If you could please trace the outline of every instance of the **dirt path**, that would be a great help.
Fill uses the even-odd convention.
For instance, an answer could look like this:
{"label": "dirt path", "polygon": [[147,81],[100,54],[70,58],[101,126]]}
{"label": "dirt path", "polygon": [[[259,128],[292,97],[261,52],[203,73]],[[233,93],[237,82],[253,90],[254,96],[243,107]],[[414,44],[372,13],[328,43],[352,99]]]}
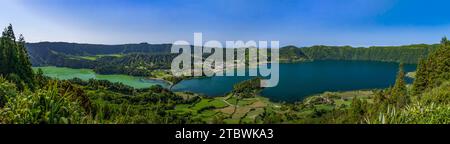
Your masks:
{"label": "dirt path", "polygon": [[223,102],[230,106],[234,107],[235,105],[232,104],[227,101],[225,101],[231,97],[231,94],[230,96],[224,97],[222,100]]}

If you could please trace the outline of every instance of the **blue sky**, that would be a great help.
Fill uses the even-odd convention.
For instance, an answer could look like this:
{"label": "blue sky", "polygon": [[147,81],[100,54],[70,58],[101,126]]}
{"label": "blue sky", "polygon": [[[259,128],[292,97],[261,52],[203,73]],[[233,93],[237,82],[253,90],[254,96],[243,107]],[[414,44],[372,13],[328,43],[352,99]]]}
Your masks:
{"label": "blue sky", "polygon": [[205,40],[279,40],[282,45],[308,46],[313,45],[345,45],[362,46],[385,45],[398,45],[418,43],[438,43],[441,37],[450,34],[450,13],[446,8],[450,3],[446,0],[63,0],[0,0],[2,4],[0,11],[0,25],[6,26],[9,22],[14,25],[16,32],[23,34],[28,42],[51,41],[58,41],[105,44],[138,43],[142,42],[155,43],[171,43],[177,40],[185,40],[192,41],[194,32],[202,32]]}

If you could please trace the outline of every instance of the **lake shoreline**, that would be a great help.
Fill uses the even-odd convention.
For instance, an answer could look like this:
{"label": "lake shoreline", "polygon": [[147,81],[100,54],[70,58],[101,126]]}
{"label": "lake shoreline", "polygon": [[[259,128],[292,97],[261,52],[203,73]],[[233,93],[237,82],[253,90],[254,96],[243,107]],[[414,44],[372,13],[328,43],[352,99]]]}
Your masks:
{"label": "lake shoreline", "polygon": [[165,80],[161,78],[146,77],[144,77],[141,79],[147,80],[158,81],[166,83],[170,86],[168,87],[173,87],[171,86],[176,85],[176,82],[175,84],[172,82]]}

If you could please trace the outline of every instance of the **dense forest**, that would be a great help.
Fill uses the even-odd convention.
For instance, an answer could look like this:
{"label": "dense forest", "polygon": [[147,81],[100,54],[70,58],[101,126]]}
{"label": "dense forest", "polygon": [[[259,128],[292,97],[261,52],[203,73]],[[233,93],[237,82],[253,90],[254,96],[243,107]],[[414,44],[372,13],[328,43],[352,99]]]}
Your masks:
{"label": "dense forest", "polygon": [[27,87],[33,90],[35,81],[34,80],[34,74],[31,68],[31,65],[27,51],[25,47],[25,41],[23,36],[19,34],[18,40],[14,33],[11,24],[3,31],[0,41],[0,75],[7,77],[11,81],[15,83],[19,89],[24,89]]}
{"label": "dense forest", "polygon": [[112,54],[117,54],[140,53],[170,53],[171,44],[149,44],[145,43],[135,44],[113,45],[86,44],[69,43],[61,42],[41,42],[39,43],[27,43],[26,45],[31,53],[43,51],[42,48],[46,51],[52,51],[69,55],[84,56],[89,55]]}
{"label": "dense forest", "polygon": [[[195,93],[183,92],[173,92],[160,86],[154,86],[144,89],[137,89],[118,83],[93,79],[85,81],[79,79],[65,80],[58,80],[47,77],[38,69],[35,73],[31,68],[31,64],[23,36],[16,39],[12,26],[8,26],[2,34],[0,44],[0,124],[50,124],[61,123],[65,124],[88,123],[100,124],[107,123],[176,123],[180,124],[191,123],[230,123],[234,124],[243,123],[322,123],[381,124],[416,123],[450,123],[450,42],[444,37],[439,45],[433,45],[428,55],[420,59],[414,82],[411,86],[405,83],[405,75],[401,62],[395,83],[392,87],[384,89],[348,92],[329,92],[317,95],[295,103],[276,103],[259,96],[259,92],[263,89],[259,86],[259,78],[253,79],[236,84],[231,92],[222,97],[208,98]],[[94,61],[101,59],[119,60],[125,56],[108,55],[91,58],[83,58],[87,61]],[[300,51],[292,47],[285,54],[297,59],[304,56]],[[60,51],[51,51],[49,52],[64,57],[74,55],[64,54]],[[303,53],[310,58],[319,57],[320,55],[309,52]],[[382,60],[407,62],[400,58]],[[385,48],[385,51],[399,51],[395,48]],[[407,51],[415,48],[408,47],[404,48],[397,48]],[[137,61],[130,60],[127,64],[132,64]],[[358,60],[349,55],[349,60]],[[401,51],[398,55],[410,53]],[[381,60],[376,57],[369,60]],[[370,51],[377,48],[370,48],[366,51]],[[156,57],[153,61],[160,61]],[[131,51],[130,55],[136,54]],[[346,55],[343,51],[342,56]]]}
{"label": "dense forest", "polygon": [[178,55],[172,54],[157,54],[133,53],[119,58],[113,57],[104,57],[98,58],[95,62],[96,67],[93,67],[94,71],[101,74],[126,74],[136,76],[150,76],[150,71],[162,69],[170,69],[170,65],[173,58]]}
{"label": "dense forest", "polygon": [[379,47],[359,48],[355,48],[348,46],[336,47],[338,46],[317,46],[301,48],[301,49],[309,58],[317,60],[362,60],[377,61],[396,62],[403,63],[416,64],[420,58],[425,58],[428,54],[440,45],[435,44],[433,45],[421,44],[416,45],[394,46]]}

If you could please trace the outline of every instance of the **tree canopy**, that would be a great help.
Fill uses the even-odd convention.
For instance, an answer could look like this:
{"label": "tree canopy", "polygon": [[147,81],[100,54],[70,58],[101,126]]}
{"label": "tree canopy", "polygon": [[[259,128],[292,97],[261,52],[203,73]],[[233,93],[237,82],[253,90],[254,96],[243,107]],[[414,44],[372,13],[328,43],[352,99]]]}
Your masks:
{"label": "tree canopy", "polygon": [[0,74],[8,78],[8,80],[13,81],[17,85],[19,89],[23,89],[26,87],[33,89],[34,87],[34,75],[25,45],[24,37],[21,34],[17,40],[16,38],[13,29],[12,25],[5,28],[0,39]]}

